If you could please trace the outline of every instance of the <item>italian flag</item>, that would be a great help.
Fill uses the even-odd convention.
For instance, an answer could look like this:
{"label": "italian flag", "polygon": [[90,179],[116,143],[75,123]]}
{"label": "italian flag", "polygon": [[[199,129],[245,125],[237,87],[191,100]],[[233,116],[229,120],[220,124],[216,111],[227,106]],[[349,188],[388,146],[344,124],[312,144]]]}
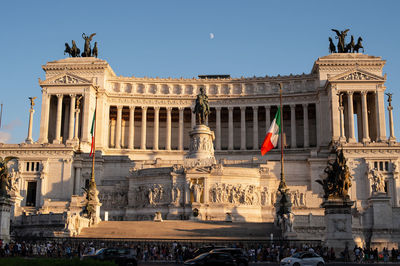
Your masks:
{"label": "italian flag", "polygon": [[91,150],[89,156],[93,156],[91,155],[94,154],[95,136],[94,129],[95,131],[95,123],[96,113],[96,109],[95,109],[92,121],[91,131],[90,131],[92,138]]}
{"label": "italian flag", "polygon": [[279,138],[279,136],[281,132],[281,111],[279,107],[278,110],[272,123],[269,129],[261,147],[261,155],[263,156],[269,151],[277,146]]}

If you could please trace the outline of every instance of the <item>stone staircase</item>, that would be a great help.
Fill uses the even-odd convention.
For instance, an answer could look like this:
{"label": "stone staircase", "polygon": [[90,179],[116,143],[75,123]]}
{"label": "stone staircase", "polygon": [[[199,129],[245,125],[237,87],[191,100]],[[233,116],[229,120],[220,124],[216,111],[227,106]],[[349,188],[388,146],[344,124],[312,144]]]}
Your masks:
{"label": "stone staircase", "polygon": [[169,220],[164,222],[142,221],[103,221],[93,227],[83,229],[78,237],[87,238],[115,238],[134,239],[175,240],[228,240],[269,240],[272,232],[275,239],[279,238],[281,234],[279,229],[272,223],[239,223],[215,222],[193,221],[173,221]]}

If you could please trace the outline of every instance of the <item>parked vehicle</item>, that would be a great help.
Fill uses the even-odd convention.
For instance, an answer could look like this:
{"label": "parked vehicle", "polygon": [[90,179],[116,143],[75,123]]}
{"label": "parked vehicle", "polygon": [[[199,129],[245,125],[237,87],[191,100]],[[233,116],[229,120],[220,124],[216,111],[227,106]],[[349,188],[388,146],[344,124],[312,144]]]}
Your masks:
{"label": "parked vehicle", "polygon": [[119,249],[115,248],[104,248],[99,250],[93,255],[85,255],[83,258],[84,260],[89,259],[91,259],[103,261],[112,261],[116,263],[117,265],[122,266],[137,266],[137,260],[135,256],[133,255],[134,249],[124,248]]}
{"label": "parked vehicle", "polygon": [[220,252],[227,253],[231,254],[234,259],[235,259],[238,266],[248,266],[249,260],[248,256],[244,253],[243,249],[239,248],[218,248],[210,251],[210,253]]}
{"label": "parked vehicle", "polygon": [[210,245],[212,246],[203,246],[195,250],[193,254],[193,258],[194,258],[204,253],[207,253],[214,249],[225,248],[227,247],[220,246],[216,246]]}
{"label": "parked vehicle", "polygon": [[317,254],[313,252],[309,252],[305,251],[307,252],[299,252],[294,254],[290,257],[287,257],[281,260],[280,265],[301,266],[310,266],[312,265],[317,266],[321,266],[325,265],[324,259],[320,256]]}
{"label": "parked vehicle", "polygon": [[212,252],[207,253],[204,253],[198,256],[193,259],[185,261],[183,265],[193,265],[212,266],[224,265],[229,266],[236,266],[236,260],[229,253],[217,252]]}

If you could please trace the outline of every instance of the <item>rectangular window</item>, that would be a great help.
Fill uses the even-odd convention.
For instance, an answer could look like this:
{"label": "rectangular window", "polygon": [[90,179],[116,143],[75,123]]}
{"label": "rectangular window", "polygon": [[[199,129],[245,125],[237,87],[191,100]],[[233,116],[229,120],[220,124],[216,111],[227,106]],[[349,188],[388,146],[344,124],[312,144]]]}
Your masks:
{"label": "rectangular window", "polygon": [[27,206],[35,207],[36,203],[36,194],[37,182],[28,182],[27,190],[26,205]]}
{"label": "rectangular window", "polygon": [[39,171],[39,162],[36,162],[36,171]]}
{"label": "rectangular window", "polygon": [[29,162],[27,162],[26,165],[26,171],[29,171]]}
{"label": "rectangular window", "polygon": [[379,170],[383,171],[383,162],[379,162]]}
{"label": "rectangular window", "polygon": [[374,168],[377,169],[378,169],[378,162],[374,162]]}
{"label": "rectangular window", "polygon": [[389,163],[387,162],[385,162],[385,171],[388,171],[389,165]]}
{"label": "rectangular window", "polygon": [[31,171],[35,171],[34,170],[35,165],[34,162],[31,162]]}

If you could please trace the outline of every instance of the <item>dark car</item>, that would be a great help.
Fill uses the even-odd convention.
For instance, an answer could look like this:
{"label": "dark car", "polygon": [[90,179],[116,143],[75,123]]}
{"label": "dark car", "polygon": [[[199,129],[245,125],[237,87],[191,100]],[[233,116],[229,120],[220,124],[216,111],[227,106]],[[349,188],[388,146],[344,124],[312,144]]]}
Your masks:
{"label": "dark car", "polygon": [[209,253],[204,253],[198,256],[193,259],[185,261],[183,265],[197,265],[212,266],[225,265],[229,265],[236,266],[236,262],[234,258],[229,253],[215,252]]}
{"label": "dark car", "polygon": [[125,248],[117,249],[119,248],[104,248],[99,250],[93,255],[86,255],[82,258],[85,259],[92,259],[104,261],[112,261],[116,263],[117,265],[121,266],[125,266],[129,265],[133,266],[137,266],[137,260],[135,256],[134,255],[134,251],[133,249]]}
{"label": "dark car", "polygon": [[207,253],[214,249],[225,248],[227,247],[220,246],[216,246],[210,245],[212,246],[203,246],[195,250],[193,254],[193,258],[194,258],[204,253]]}
{"label": "dark car", "polygon": [[210,253],[219,252],[227,253],[231,254],[236,261],[237,265],[240,266],[248,266],[248,264],[249,260],[247,255],[245,255],[245,254],[241,248],[217,248],[219,249],[214,249],[210,251]]}

